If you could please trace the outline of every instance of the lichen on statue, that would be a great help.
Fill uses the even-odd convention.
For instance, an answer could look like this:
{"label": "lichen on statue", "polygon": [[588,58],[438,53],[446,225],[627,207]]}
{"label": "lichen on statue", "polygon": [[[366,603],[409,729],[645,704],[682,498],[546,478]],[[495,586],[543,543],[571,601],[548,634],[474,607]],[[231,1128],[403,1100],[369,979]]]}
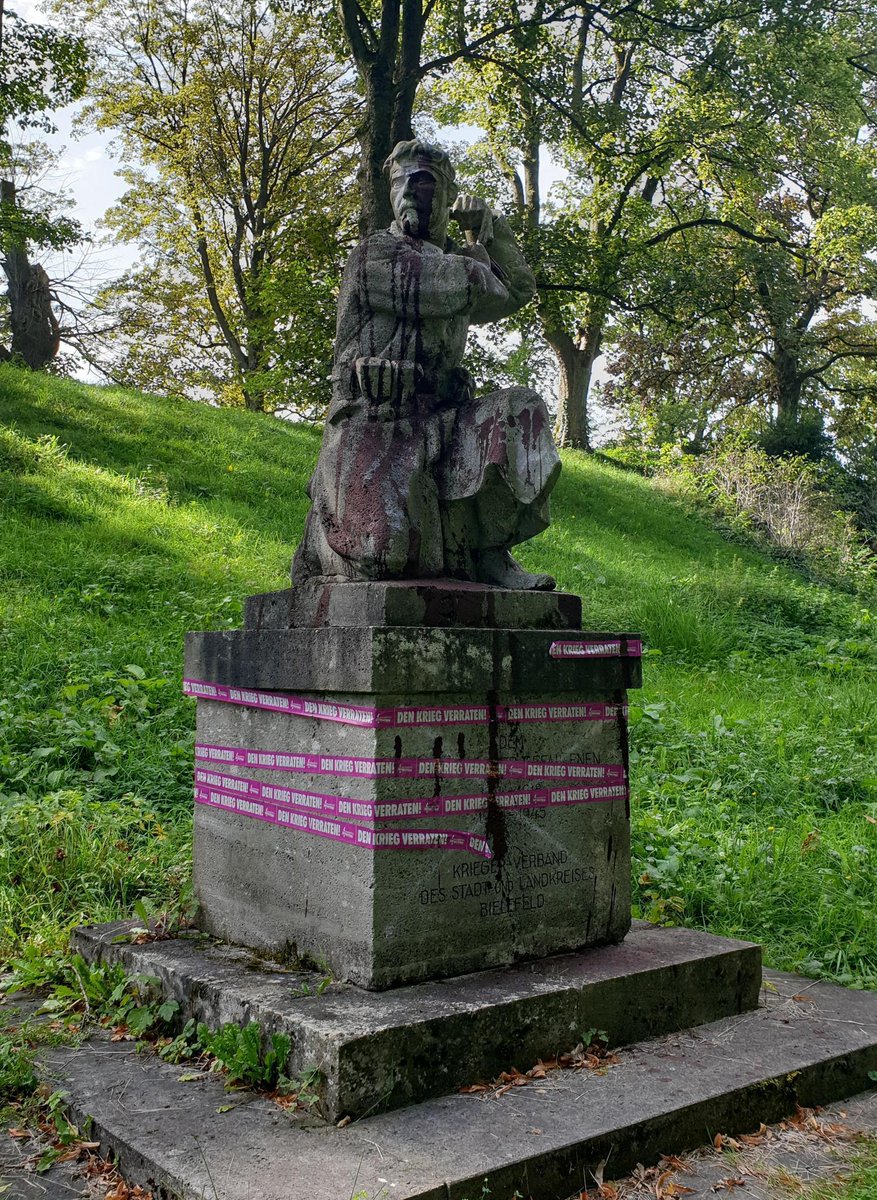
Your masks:
{"label": "lichen on statue", "polygon": [[[454,578],[514,588],[553,588],[551,576],[529,574],[511,557],[510,548],[549,527],[548,497],[561,469],[544,403],[535,392],[518,386],[475,397],[471,375],[461,366],[469,327],[513,314],[533,297],[536,285],[506,221],[476,197],[459,195],[447,153],[416,140],[398,143],[386,162],[395,222],[357,245],[346,264],[339,295],[332,396],[319,459],[308,489],[313,504],[292,566],[295,584],[316,577],[355,580]],[[461,230],[461,245],[446,236],[450,218]]]}

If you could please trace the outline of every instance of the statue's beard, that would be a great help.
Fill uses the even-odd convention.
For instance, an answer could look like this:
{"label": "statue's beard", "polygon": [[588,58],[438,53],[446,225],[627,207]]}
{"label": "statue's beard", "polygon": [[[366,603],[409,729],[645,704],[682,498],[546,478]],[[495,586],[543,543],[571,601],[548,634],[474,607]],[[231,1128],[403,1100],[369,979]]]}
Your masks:
{"label": "statue's beard", "polygon": [[428,230],[421,228],[421,217],[414,205],[403,209],[400,215],[400,224],[403,231],[407,236],[418,237],[423,236]]}
{"label": "statue's beard", "polygon": [[432,240],[437,244],[444,241],[446,225],[441,213],[436,214],[435,210],[425,213],[421,212],[413,205],[406,205],[401,208],[396,217],[397,225],[405,235],[420,240]]}

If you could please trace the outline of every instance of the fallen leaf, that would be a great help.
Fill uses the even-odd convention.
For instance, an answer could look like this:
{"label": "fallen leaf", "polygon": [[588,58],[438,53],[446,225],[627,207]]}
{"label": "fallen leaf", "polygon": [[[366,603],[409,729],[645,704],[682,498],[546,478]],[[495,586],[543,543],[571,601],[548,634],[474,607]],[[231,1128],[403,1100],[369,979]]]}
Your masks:
{"label": "fallen leaf", "polygon": [[711,1190],[714,1192],[725,1191],[730,1191],[736,1188],[746,1187],[745,1182],[742,1178],[727,1178],[714,1185]]}
{"label": "fallen leaf", "polygon": [[82,1152],[81,1146],[77,1144],[73,1144],[60,1152],[54,1161],[58,1163],[72,1162],[77,1160],[81,1156]]}
{"label": "fallen leaf", "polygon": [[877,826],[877,819],[867,814],[864,814],[867,821]]}
{"label": "fallen leaf", "polygon": [[803,1003],[814,1003],[813,998],[807,994],[801,993],[801,994],[792,995],[791,999],[796,1002]]}
{"label": "fallen leaf", "polygon": [[672,1175],[672,1170],[665,1170],[659,1177],[656,1183],[655,1189],[658,1200],[661,1200],[664,1193],[663,1191],[664,1187],[669,1181]]}
{"label": "fallen leaf", "polygon": [[[666,1155],[661,1157],[661,1165],[664,1166],[673,1168],[675,1170],[681,1170],[686,1168],[688,1164],[683,1160],[677,1156],[673,1155]],[[722,1135],[716,1135],[720,1137]]]}
{"label": "fallen leaf", "polygon": [[9,1136],[17,1140],[24,1140],[28,1139],[32,1136],[28,1130],[17,1128],[9,1128],[8,1130]]}
{"label": "fallen leaf", "polygon": [[609,1067],[618,1064],[620,1060],[617,1055],[607,1050],[603,1045],[595,1043],[587,1047],[580,1043],[568,1053],[546,1060],[541,1059],[525,1073],[514,1067],[502,1072],[490,1083],[481,1082],[464,1086],[457,1090],[459,1094],[480,1094],[491,1093],[494,1099],[498,1099],[514,1087],[523,1086],[546,1079],[550,1072],[560,1069],[589,1069],[598,1074],[605,1074]]}

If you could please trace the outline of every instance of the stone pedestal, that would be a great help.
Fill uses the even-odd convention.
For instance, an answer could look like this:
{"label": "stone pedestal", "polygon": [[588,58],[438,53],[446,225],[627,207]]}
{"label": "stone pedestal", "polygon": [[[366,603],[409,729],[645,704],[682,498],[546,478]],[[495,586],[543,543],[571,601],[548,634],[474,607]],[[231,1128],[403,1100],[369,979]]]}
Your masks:
{"label": "stone pedestal", "polygon": [[[235,776],[242,803],[196,805],[194,873],[203,929],[225,940],[289,960],[326,964],[335,977],[375,990],[622,940],[630,925],[625,691],[640,684],[639,660],[622,652],[582,659],[551,657],[553,643],[606,641],[607,635],[571,631],[578,605],[570,596],[506,593],[472,586],[349,584],[255,598],[247,606],[247,630],[188,635],[185,676],[204,683],[267,691],[369,710],[412,710],[393,724],[371,728],[198,698],[197,731],[201,753],[203,798],[210,799],[211,778]],[[301,792],[337,810],[315,827],[325,835],[275,824],[277,787]],[[226,762],[228,749],[286,755],[284,771]],[[400,843],[392,849],[335,840],[332,834],[364,828],[375,839]],[[461,850],[425,845],[435,832],[452,831]],[[408,800],[426,811],[418,819],[399,819]],[[415,613],[433,625],[393,624]],[[497,619],[516,619],[520,628],[491,626]],[[531,706],[524,720],[514,720],[519,705]],[[458,623],[466,614],[481,627]]]}

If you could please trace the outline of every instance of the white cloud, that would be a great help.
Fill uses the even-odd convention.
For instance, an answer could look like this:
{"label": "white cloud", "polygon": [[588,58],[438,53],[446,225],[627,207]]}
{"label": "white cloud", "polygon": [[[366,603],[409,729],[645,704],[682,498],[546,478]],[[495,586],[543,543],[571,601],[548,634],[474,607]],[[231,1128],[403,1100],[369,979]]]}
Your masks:
{"label": "white cloud", "polygon": [[105,156],[105,147],[101,145],[94,145],[78,153],[66,152],[60,161],[59,170],[78,174],[82,172],[88,167],[102,160]]}

